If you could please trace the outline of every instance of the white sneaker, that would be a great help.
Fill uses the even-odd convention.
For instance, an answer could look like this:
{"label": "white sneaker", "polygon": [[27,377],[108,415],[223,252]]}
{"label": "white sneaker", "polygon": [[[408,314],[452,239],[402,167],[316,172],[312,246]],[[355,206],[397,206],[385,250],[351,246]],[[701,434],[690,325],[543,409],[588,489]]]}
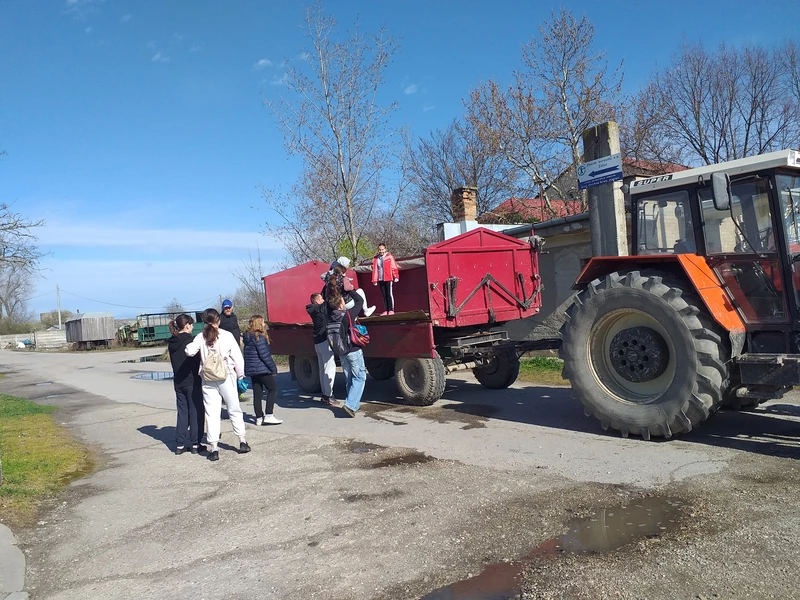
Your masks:
{"label": "white sneaker", "polygon": [[262,425],[266,425],[270,424],[277,425],[282,423],[283,421],[279,419],[278,419],[272,414],[268,414],[263,418]]}
{"label": "white sneaker", "polygon": [[367,307],[363,309],[364,316],[366,317],[370,317],[376,309],[375,305],[370,307]]}
{"label": "white sneaker", "polygon": [[255,425],[257,426],[261,426],[263,423],[264,419],[260,417],[257,417],[255,420]]}

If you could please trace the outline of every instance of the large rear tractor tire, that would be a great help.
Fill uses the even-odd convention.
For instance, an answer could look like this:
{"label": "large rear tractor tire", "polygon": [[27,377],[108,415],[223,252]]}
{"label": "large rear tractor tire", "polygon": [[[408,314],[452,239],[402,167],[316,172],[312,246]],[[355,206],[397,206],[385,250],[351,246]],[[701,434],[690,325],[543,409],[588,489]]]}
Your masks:
{"label": "large rear tractor tire", "polygon": [[303,391],[310,394],[319,393],[321,389],[318,360],[316,356],[297,356],[289,358],[293,360],[293,370],[298,384]]}
{"label": "large rear tractor tire", "polygon": [[503,389],[508,387],[517,380],[520,370],[520,360],[514,349],[508,349],[497,353],[488,366],[473,369],[473,374],[481,385],[488,389]]}
{"label": "large rear tractor tire", "polygon": [[392,378],[395,373],[395,359],[389,358],[365,358],[365,365],[368,373],[374,380],[387,380]]}
{"label": "large rear tractor tire", "polygon": [[395,378],[398,391],[409,404],[420,406],[428,406],[433,404],[443,395],[446,385],[446,372],[443,361],[438,356],[435,358],[397,359],[395,369]]}
{"label": "large rear tractor tire", "polygon": [[722,330],[710,317],[689,283],[675,278],[665,280],[659,273],[631,271],[626,273],[612,273],[601,279],[596,279],[577,295],[562,329],[561,357],[564,361],[563,377],[572,383],[573,393],[583,404],[587,415],[596,417],[604,429],[612,428],[621,432],[624,437],[634,433],[648,440],[652,436],[670,437],[674,434],[685,433],[704,422],[719,408],[728,384],[728,341]]}

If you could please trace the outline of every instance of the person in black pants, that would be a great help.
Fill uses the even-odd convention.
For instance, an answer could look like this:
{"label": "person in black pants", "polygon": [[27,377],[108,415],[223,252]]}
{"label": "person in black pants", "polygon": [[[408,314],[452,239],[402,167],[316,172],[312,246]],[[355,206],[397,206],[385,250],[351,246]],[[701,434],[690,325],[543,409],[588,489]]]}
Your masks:
{"label": "person in black pants", "polygon": [[[284,422],[274,416],[274,405],[278,390],[275,380],[277,369],[269,347],[269,339],[265,329],[264,317],[255,314],[250,320],[244,336],[244,349],[245,375],[251,378],[253,390],[253,401],[256,418],[256,425],[275,425]],[[262,400],[265,389],[268,390],[264,410],[262,410]]]}
{"label": "person in black pants", "polygon": [[169,322],[169,326],[172,336],[168,341],[168,349],[173,370],[173,378],[177,409],[176,444],[175,454],[180,455],[190,449],[193,455],[206,450],[200,443],[204,430],[204,420],[205,416],[202,392],[202,384],[199,371],[200,367],[200,356],[188,357],[185,352],[185,347],[193,340],[192,331],[194,320],[188,314],[181,314],[174,320]]}

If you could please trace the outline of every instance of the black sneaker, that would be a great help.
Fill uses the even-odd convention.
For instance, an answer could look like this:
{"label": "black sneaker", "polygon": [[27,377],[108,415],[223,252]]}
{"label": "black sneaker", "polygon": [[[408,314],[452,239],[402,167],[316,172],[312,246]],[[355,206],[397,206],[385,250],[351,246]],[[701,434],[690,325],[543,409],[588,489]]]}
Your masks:
{"label": "black sneaker", "polygon": [[199,446],[192,446],[191,451],[192,454],[204,453],[207,449],[206,446],[202,445],[197,445]]}
{"label": "black sneaker", "polygon": [[180,455],[188,451],[188,448],[184,447],[178,447],[175,449],[175,453],[176,455]]}
{"label": "black sneaker", "polygon": [[323,395],[321,398],[321,403],[325,404],[326,405],[331,405],[332,399],[328,396]]}
{"label": "black sneaker", "polygon": [[211,451],[209,455],[208,460],[213,461],[218,461],[219,459],[219,454],[218,450],[213,450],[215,451]]}
{"label": "black sneaker", "polygon": [[247,442],[241,442],[239,448],[239,453],[242,454],[247,453],[251,451],[251,448]]}

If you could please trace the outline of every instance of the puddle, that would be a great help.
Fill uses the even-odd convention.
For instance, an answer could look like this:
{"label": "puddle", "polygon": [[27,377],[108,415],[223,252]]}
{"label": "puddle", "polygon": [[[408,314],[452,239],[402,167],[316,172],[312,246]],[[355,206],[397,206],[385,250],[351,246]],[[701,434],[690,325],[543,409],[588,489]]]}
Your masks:
{"label": "puddle", "polygon": [[637,500],[626,506],[602,510],[586,518],[573,519],[568,525],[568,531],[561,536],[549,540],[535,548],[527,555],[516,561],[486,565],[479,575],[436,590],[424,596],[421,600],[513,600],[521,594],[522,576],[528,562],[538,559],[547,559],[566,554],[593,554],[611,552],[635,541],[659,536],[678,525],[681,511],[686,507],[685,503],[673,498],[649,497]]}
{"label": "puddle", "polygon": [[384,459],[372,465],[371,468],[380,468],[393,466],[418,464],[430,462],[436,460],[436,458],[420,452],[409,452],[409,453],[394,457]]}
{"label": "puddle", "polygon": [[370,402],[362,404],[361,410],[366,416],[375,420],[389,422],[395,425],[407,424],[406,421],[393,419],[381,413],[389,411],[403,415],[413,415],[419,418],[444,424],[449,423],[463,423],[461,429],[468,430],[472,429],[485,428],[490,418],[500,412],[500,407],[481,404],[468,404],[453,402],[447,404],[421,407],[381,402]]}
{"label": "puddle", "polygon": [[39,386],[53,385],[52,384],[52,382],[41,382],[34,385]]}
{"label": "puddle", "polygon": [[120,361],[120,363],[132,363],[155,362],[161,362],[163,354],[158,354],[156,355],[152,355],[141,357],[137,359],[132,359]]}
{"label": "puddle", "polygon": [[162,372],[149,372],[139,373],[131,377],[132,379],[151,380],[173,380],[173,373],[169,371],[164,371]]}

